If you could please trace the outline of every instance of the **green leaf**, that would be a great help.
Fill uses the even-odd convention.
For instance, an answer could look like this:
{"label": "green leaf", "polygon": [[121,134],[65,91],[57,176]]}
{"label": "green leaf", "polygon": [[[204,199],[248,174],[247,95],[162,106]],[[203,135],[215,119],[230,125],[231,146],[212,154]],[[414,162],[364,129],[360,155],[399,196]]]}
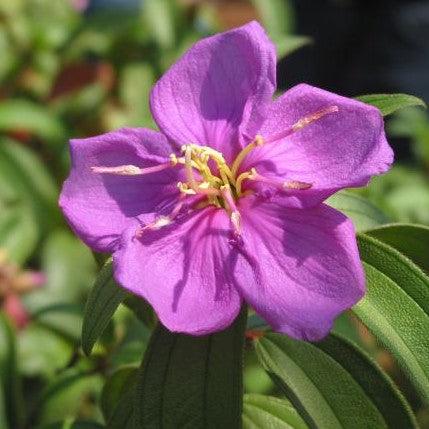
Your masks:
{"label": "green leaf", "polygon": [[358,232],[367,230],[389,222],[389,220],[386,215],[368,200],[350,192],[343,191],[335,194],[327,200],[327,204],[342,212],[343,213],[352,220],[355,227]]}
{"label": "green leaf", "polygon": [[384,117],[393,113],[398,110],[406,107],[417,106],[426,107],[426,103],[419,98],[411,95],[405,94],[370,94],[356,97],[356,99],[367,104],[369,104],[379,109]]}
{"label": "green leaf", "polygon": [[[76,304],[80,304],[82,300],[82,296],[85,296],[94,280],[96,271],[96,264],[90,250],[72,234],[62,228],[62,229],[53,230],[44,244],[42,251],[42,270],[47,278],[45,285],[33,294],[28,294],[23,298],[27,308],[33,314],[43,311],[52,306]],[[74,336],[76,326],[65,327],[60,324],[56,324],[57,330],[66,330]],[[51,322],[53,322],[53,316],[48,316]],[[71,321],[70,317],[67,318]]]}
{"label": "green leaf", "polygon": [[252,2],[257,11],[260,16],[263,25],[271,37],[276,38],[276,36],[281,36],[292,32],[292,25],[294,17],[293,14],[293,9],[289,2],[284,0],[252,0]]}
{"label": "green leaf", "polygon": [[103,381],[102,377],[98,374],[79,371],[74,368],[63,372],[52,380],[43,393],[43,396],[37,408],[38,423],[45,425],[69,418],[75,418],[75,416],[83,414],[82,411],[90,415],[96,411],[96,406],[95,402],[92,398],[97,398],[101,392]]}
{"label": "green leaf", "polygon": [[82,347],[85,354],[90,355],[94,344],[104,331],[117,308],[127,295],[126,291],[117,285],[113,278],[112,262],[110,259],[102,268],[97,278],[88,298],[85,309],[82,330]]}
{"label": "green leaf", "polygon": [[290,403],[286,400],[275,397],[256,394],[245,394],[243,400],[243,429],[307,429],[308,427]]}
{"label": "green leaf", "polygon": [[0,102],[0,131],[9,131],[24,130],[29,132],[49,141],[60,141],[64,140],[66,133],[60,121],[48,110],[42,104],[37,104],[27,100],[13,99],[10,99]]}
{"label": "green leaf", "polygon": [[39,426],[35,429],[102,429],[105,427],[98,423],[90,421],[76,421],[73,417],[64,421],[60,422],[51,423],[46,425]]}
{"label": "green leaf", "polygon": [[358,239],[361,257],[364,262],[367,279],[367,294],[352,310],[372,332],[386,347],[392,353],[426,401],[429,401],[429,277],[407,258],[393,248],[369,236],[361,235]]}
{"label": "green leaf", "polygon": [[20,265],[24,264],[27,259],[32,255],[37,245],[40,235],[39,225],[30,205],[23,201],[17,200],[2,200],[0,195],[0,246],[11,260]]}
{"label": "green leaf", "polygon": [[149,32],[161,49],[169,49],[173,48],[176,40],[175,35],[176,32],[174,15],[175,11],[175,5],[173,1],[169,0],[145,0],[144,5],[144,16],[146,25],[149,30]]}
{"label": "green leaf", "polygon": [[242,406],[242,360],[246,312],[244,308],[234,324],[224,331],[207,336],[197,337],[171,333],[160,324],[155,330],[145,355],[139,375],[134,412],[136,427],[173,429],[178,427],[207,428],[233,428],[240,427]]}
{"label": "green leaf", "polygon": [[[0,408],[4,406],[4,421],[9,422],[10,428],[17,428],[22,427],[24,417],[23,406],[22,390],[21,382],[17,367],[17,355],[15,334],[12,327],[6,317],[0,312],[0,388],[3,398],[0,398]],[[0,411],[0,429],[2,426],[1,409]]]}
{"label": "green leaf", "polygon": [[53,377],[57,370],[64,368],[69,361],[73,353],[73,348],[69,341],[60,335],[41,325],[36,323],[32,323],[18,336],[18,351],[20,371],[25,375],[30,377],[41,376],[48,378]]}
{"label": "green leaf", "polygon": [[310,427],[315,427],[335,429],[350,428],[387,428],[386,423],[380,413],[360,386],[346,370],[337,362],[313,344],[295,340],[281,334],[268,334],[257,341],[256,349],[261,363],[293,404],[302,417]]}
{"label": "green leaf", "polygon": [[3,391],[3,387],[0,382],[0,429],[9,429],[9,425],[7,419],[6,405],[5,404],[6,400],[6,396],[5,396]]}
{"label": "green leaf", "polygon": [[45,167],[35,153],[24,146],[10,139],[2,138],[0,142],[0,243],[7,251],[12,259],[18,263],[23,263],[32,254],[39,238],[41,230],[47,230],[55,222],[59,222],[59,212],[57,206],[57,188],[52,178],[47,172]]}
{"label": "green leaf", "polygon": [[417,424],[409,406],[405,399],[389,377],[365,352],[356,345],[344,338],[336,334],[332,334],[323,341],[318,343],[317,346],[339,363],[354,379],[362,388],[366,394],[373,402],[383,416],[386,422],[388,427],[400,427],[401,429],[416,428]]}
{"label": "green leaf", "polygon": [[287,36],[275,37],[272,39],[275,44],[278,58],[282,58],[290,54],[304,46],[308,45],[312,43],[312,38],[305,36],[285,35]]}
{"label": "green leaf", "polygon": [[101,406],[108,428],[125,428],[130,426],[132,422],[133,406],[133,402],[135,394],[135,384],[138,368],[130,366],[124,367],[115,372],[106,382],[102,392],[101,401]]}
{"label": "green leaf", "polygon": [[366,234],[383,242],[394,248],[407,257],[424,270],[429,273],[429,227],[424,225],[406,224],[396,223],[398,224],[389,224],[367,231]]}

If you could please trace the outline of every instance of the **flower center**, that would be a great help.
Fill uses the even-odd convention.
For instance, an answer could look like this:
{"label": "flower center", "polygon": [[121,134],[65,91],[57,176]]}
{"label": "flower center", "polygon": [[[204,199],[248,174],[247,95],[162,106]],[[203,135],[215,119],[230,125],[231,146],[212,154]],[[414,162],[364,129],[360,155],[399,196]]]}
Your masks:
{"label": "flower center", "polygon": [[338,112],[338,106],[330,106],[307,116],[302,118],[289,128],[266,138],[258,135],[246,146],[240,151],[230,166],[226,162],[222,153],[210,147],[193,144],[182,145],[182,157],[171,153],[169,161],[152,167],[142,168],[132,165],[124,165],[113,167],[95,166],[90,168],[95,173],[135,176],[159,172],[173,167],[180,166],[184,168],[186,181],[176,183],[180,193],[179,201],[168,216],[161,216],[152,223],[141,228],[136,234],[139,235],[148,229],[158,229],[169,224],[181,211],[188,196],[201,196],[194,205],[193,209],[199,209],[212,205],[216,207],[225,209],[229,215],[235,235],[240,235],[240,214],[235,202],[241,197],[253,193],[252,189],[243,192],[243,184],[244,180],[258,181],[281,190],[305,190],[311,188],[312,184],[295,180],[281,181],[262,176],[254,168],[240,173],[240,167],[247,156],[255,149],[266,144],[274,143],[298,131],[328,114]]}

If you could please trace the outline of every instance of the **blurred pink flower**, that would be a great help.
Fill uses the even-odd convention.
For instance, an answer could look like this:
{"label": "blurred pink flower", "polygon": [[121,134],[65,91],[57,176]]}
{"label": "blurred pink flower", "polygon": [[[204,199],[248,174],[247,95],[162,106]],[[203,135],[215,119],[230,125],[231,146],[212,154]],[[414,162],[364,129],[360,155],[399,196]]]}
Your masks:
{"label": "blurred pink flower", "polygon": [[89,5],[90,0],[70,0],[72,6],[76,11],[83,12]]}

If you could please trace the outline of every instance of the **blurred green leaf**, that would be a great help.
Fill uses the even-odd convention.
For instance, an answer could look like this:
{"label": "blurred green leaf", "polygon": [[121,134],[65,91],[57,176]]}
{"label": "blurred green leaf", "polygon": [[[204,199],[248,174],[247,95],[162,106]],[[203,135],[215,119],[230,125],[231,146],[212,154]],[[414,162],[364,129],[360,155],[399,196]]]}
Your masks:
{"label": "blurred green leaf", "polygon": [[311,427],[333,428],[387,428],[386,422],[375,406],[351,375],[337,362],[314,345],[306,342],[294,340],[286,336],[278,334],[268,334],[257,341],[256,348],[262,364],[295,407],[301,416]]}
{"label": "blurred green leaf", "polygon": [[58,334],[43,326],[36,323],[32,323],[23,330],[18,338],[18,360],[20,371],[25,375],[30,377],[41,376],[48,378],[53,377],[57,370],[65,367],[69,361],[73,353],[73,348],[69,341]]}
{"label": "blurred green leaf", "polygon": [[89,249],[67,230],[59,229],[51,232],[43,247],[42,256],[42,270],[47,278],[46,284],[33,293],[24,296],[24,302],[31,313],[37,312],[51,305],[77,303],[82,302],[84,297],[89,289],[89,285],[93,282],[95,276],[96,264]]}
{"label": "blurred green leaf", "polygon": [[389,224],[366,231],[366,234],[383,242],[394,248],[410,259],[429,274],[429,227],[424,225],[408,224],[396,223],[398,224]]}
{"label": "blurred green leaf", "polygon": [[70,303],[58,303],[45,306],[32,313],[32,319],[36,321],[40,324],[52,330],[71,341],[77,346],[80,342],[83,313],[83,306]]}
{"label": "blurred green leaf", "polygon": [[90,355],[94,344],[103,332],[120,303],[124,300],[127,295],[126,291],[117,285],[113,278],[112,261],[108,260],[105,264],[98,275],[94,285],[91,291],[86,304],[82,329],[82,347],[86,355]]}
{"label": "blurred green leaf", "polygon": [[81,372],[75,369],[70,369],[58,376],[49,384],[44,393],[37,410],[38,420],[39,424],[47,424],[68,418],[74,418],[80,414],[81,410],[90,407],[95,408],[95,403],[100,394],[103,383],[103,378],[99,375],[86,372]]}
{"label": "blurred green leaf", "polygon": [[121,74],[120,91],[120,97],[128,113],[128,122],[127,126],[135,125],[135,126],[144,124],[144,118],[150,117],[149,100],[151,89],[155,81],[155,74],[153,69],[148,63],[132,63],[125,66]]}
{"label": "blurred green leaf", "polygon": [[37,222],[33,214],[31,207],[25,202],[13,200],[2,200],[0,194],[0,248],[6,251],[9,258],[13,261],[19,264],[23,264],[32,254],[37,244],[40,234]]}
{"label": "blurred green leaf", "polygon": [[326,202],[329,205],[340,211],[352,220],[355,227],[358,232],[367,230],[389,222],[389,220],[386,215],[368,200],[364,198],[349,192],[341,191],[330,197]]}
{"label": "blurred green leaf", "polygon": [[369,236],[360,235],[358,242],[367,277],[367,294],[352,310],[369,329],[386,347],[393,355],[427,402],[429,401],[429,277],[407,258],[393,248]]}
{"label": "blurred green leaf", "polygon": [[25,99],[8,99],[0,102],[0,131],[6,132],[15,131],[26,131],[38,136],[43,140],[58,142],[65,140],[66,132],[60,120],[55,117],[45,106]]}
{"label": "blurred green leaf", "polygon": [[312,43],[312,38],[305,36],[286,35],[282,36],[273,38],[273,42],[275,43],[277,54],[278,60],[290,54],[304,46],[308,45]]}
{"label": "blurred green leaf", "polygon": [[150,33],[158,45],[162,49],[170,49],[174,47],[176,41],[175,20],[175,12],[177,12],[176,6],[174,0],[145,0],[143,4],[143,13],[146,25]]}
{"label": "blurred green leaf", "polygon": [[346,370],[362,388],[366,394],[373,402],[382,415],[389,428],[397,427],[403,429],[418,427],[409,405],[393,382],[383,370],[361,349],[351,342],[340,336],[332,334],[323,341],[315,344],[321,349],[330,356]]}
{"label": "blurred green leaf", "polygon": [[0,313],[0,392],[3,396],[0,399],[0,428],[9,426],[12,428],[21,428],[24,420],[23,401],[21,387],[21,382],[17,367],[17,357],[15,333],[6,316]]}
{"label": "blurred green leaf", "polygon": [[407,107],[415,106],[419,106],[426,107],[426,103],[419,98],[411,95],[405,94],[369,94],[356,97],[356,99],[360,101],[378,108],[381,112],[383,116],[389,115],[400,109]]}
{"label": "blurred green leaf", "polygon": [[294,18],[293,13],[293,9],[289,1],[281,0],[251,0],[258,12],[261,18],[264,27],[272,38],[275,38],[292,32],[292,23]]}
{"label": "blurred green leaf", "polygon": [[39,159],[32,151],[21,144],[3,137],[0,142],[0,243],[8,252],[13,260],[22,264],[33,252],[42,230],[46,230],[59,220],[59,212],[57,208],[57,188],[51,176]]}
{"label": "blurred green leaf", "polygon": [[134,411],[136,427],[163,427],[168,428],[185,427],[215,427],[234,428],[240,426],[242,402],[242,361],[246,312],[244,308],[234,324],[224,331],[207,336],[197,337],[171,333],[160,324],[153,335],[144,359],[137,383],[137,391]]}
{"label": "blurred green leaf", "polygon": [[243,429],[307,429],[308,427],[297,412],[287,400],[269,396],[254,394],[245,394],[243,400]]}
{"label": "blurred green leaf", "polygon": [[112,429],[119,428],[126,428],[131,426],[133,410],[133,402],[135,394],[135,385],[138,369],[135,367],[123,367],[114,373],[106,382],[104,386],[101,398],[101,406],[105,419],[107,422],[107,427]]}

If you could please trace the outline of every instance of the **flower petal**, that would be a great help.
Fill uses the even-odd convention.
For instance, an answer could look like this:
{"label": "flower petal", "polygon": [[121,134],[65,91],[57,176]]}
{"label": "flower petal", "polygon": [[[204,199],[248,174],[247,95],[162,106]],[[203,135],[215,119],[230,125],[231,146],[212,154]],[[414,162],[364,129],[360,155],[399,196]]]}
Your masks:
{"label": "flower petal", "polygon": [[262,175],[284,181],[289,180],[299,181],[313,184],[310,192],[293,192],[309,204],[317,204],[338,190],[345,187],[357,187],[366,185],[372,176],[386,172],[393,161],[393,153],[385,138],[383,119],[378,109],[355,100],[343,97],[302,83],[289,90],[272,104],[271,114],[258,133],[267,138],[291,127],[301,119],[332,106],[338,107],[338,112],[329,113],[283,139],[262,146],[250,153],[242,166],[242,171],[254,167]]}
{"label": "flower petal", "polygon": [[160,130],[178,144],[194,143],[209,146],[222,151],[229,161],[240,148],[238,129],[252,138],[262,121],[262,111],[265,105],[271,98],[275,88],[275,49],[262,28],[257,22],[252,22],[242,27],[201,40],[185,53],[183,57],[166,72],[153,89],[151,96],[151,110]]}
{"label": "flower petal", "polygon": [[143,222],[151,222],[156,213],[162,213],[170,208],[179,194],[176,186],[179,170],[174,168],[143,176],[125,176],[95,173],[90,167],[105,166],[135,165],[139,167],[148,167],[168,161],[168,156],[173,149],[162,134],[145,129],[129,128],[85,139],[76,139],[71,141],[71,157],[72,165],[71,172],[63,187],[60,198],[60,205],[69,223],[79,237],[94,250],[108,252],[113,250],[119,237],[133,219],[137,217]]}
{"label": "flower petal", "polygon": [[143,297],[152,305],[162,323],[171,331],[198,335],[202,335],[221,330],[229,326],[238,314],[241,304],[241,299],[233,284],[231,265],[230,246],[228,242],[229,230],[229,220],[224,211],[213,208],[206,208],[193,214],[184,216],[173,224],[155,231],[144,232],[141,238],[135,238],[135,229],[131,228],[124,234],[121,247],[113,255],[115,278],[121,285],[135,294]]}
{"label": "flower petal", "polygon": [[246,197],[241,203],[244,249],[237,260],[235,274],[239,289],[243,297],[275,330],[299,339],[312,341],[321,339],[328,334],[336,317],[343,311],[351,307],[363,296],[365,289],[364,275],[358,252],[353,225],[344,215],[325,205],[309,209],[286,208],[275,202],[265,203]]}

